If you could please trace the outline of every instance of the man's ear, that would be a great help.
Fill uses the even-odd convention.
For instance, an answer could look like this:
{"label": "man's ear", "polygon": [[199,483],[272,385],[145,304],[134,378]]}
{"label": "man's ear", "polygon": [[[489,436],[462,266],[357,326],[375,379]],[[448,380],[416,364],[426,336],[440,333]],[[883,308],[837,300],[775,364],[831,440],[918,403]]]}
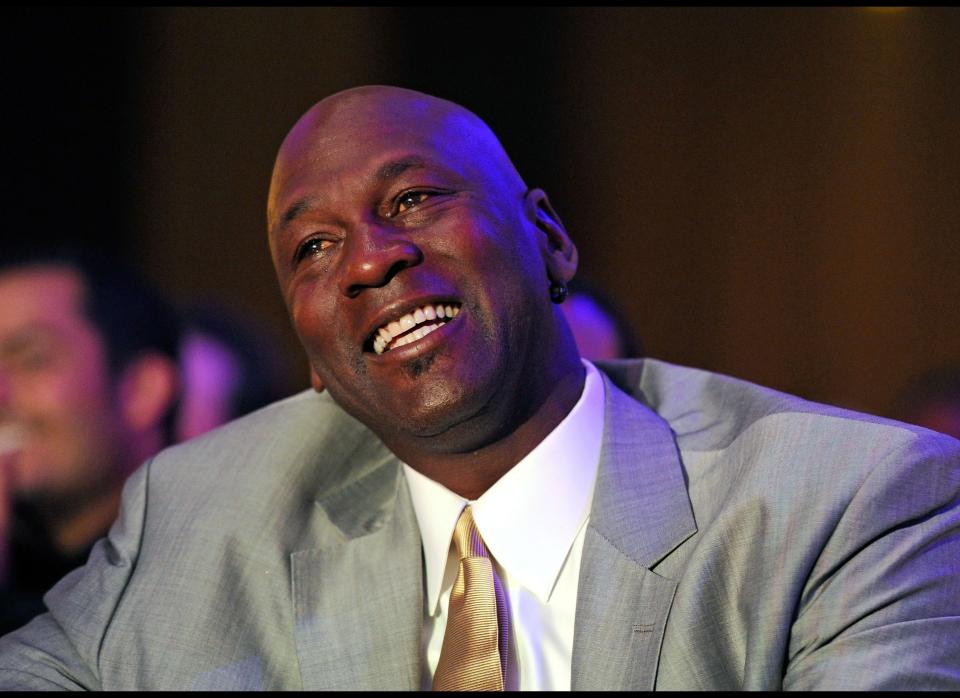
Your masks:
{"label": "man's ear", "polygon": [[316,392],[321,393],[325,388],[322,380],[312,367],[310,370],[310,379],[311,385]]}
{"label": "man's ear", "polygon": [[527,214],[542,235],[541,240],[541,247],[547,267],[548,277],[552,283],[567,283],[574,277],[578,263],[578,252],[558,215],[552,206],[545,192],[541,189],[536,188],[528,191],[525,198],[525,205]]}
{"label": "man's ear", "polygon": [[135,359],[122,371],[118,388],[118,395],[121,415],[126,425],[137,431],[145,431],[160,425],[179,393],[180,387],[180,372],[175,362],[168,357],[158,353],[145,353]]}

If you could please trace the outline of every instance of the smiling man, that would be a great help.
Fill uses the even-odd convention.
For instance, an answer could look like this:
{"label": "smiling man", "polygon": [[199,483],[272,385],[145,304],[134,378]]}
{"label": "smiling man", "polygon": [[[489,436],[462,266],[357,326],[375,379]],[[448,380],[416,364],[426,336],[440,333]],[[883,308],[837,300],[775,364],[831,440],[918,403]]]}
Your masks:
{"label": "smiling man", "polygon": [[560,307],[577,266],[576,249],[543,190],[527,188],[487,125],[458,105],[412,91],[381,86],[350,89],[319,102],[298,121],[280,148],[267,201],[270,248],[282,292],[311,366],[313,388],[148,460],[127,485],[120,519],[83,569],[65,578],[47,597],[50,612],[0,641],[0,687],[135,689],[819,689],[960,688],[960,442],[926,430],[815,404],[726,377],[646,359],[597,365],[581,360]]}
{"label": "smiling man", "polygon": [[579,398],[584,373],[570,333],[545,289],[567,283],[576,268],[576,251],[541,189],[528,191],[492,133],[477,118],[452,104],[397,91],[357,90],[316,106],[295,127],[280,150],[267,205],[271,248],[282,291],[313,370],[314,388],[327,388],[339,405],[375,432],[400,459],[448,488],[472,499],[480,496],[551,431]]}
{"label": "smiling man", "polygon": [[0,255],[0,627],[3,633],[20,626],[45,609],[41,600],[45,592],[67,572],[84,563],[93,544],[105,534],[117,516],[124,480],[147,458],[174,441],[169,425],[176,406],[179,378],[176,349],[178,330],[173,309],[143,278],[111,260],[79,251],[42,246],[25,250],[6,247]]}

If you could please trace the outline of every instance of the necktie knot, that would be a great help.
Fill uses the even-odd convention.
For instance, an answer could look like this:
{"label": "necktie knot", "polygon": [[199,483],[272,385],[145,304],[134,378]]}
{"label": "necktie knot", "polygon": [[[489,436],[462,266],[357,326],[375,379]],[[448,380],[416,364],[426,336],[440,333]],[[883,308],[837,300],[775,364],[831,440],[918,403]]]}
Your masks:
{"label": "necktie knot", "polygon": [[467,506],[462,512],[454,530],[453,539],[454,545],[460,560],[473,557],[488,558],[488,552],[474,521],[471,508]]}

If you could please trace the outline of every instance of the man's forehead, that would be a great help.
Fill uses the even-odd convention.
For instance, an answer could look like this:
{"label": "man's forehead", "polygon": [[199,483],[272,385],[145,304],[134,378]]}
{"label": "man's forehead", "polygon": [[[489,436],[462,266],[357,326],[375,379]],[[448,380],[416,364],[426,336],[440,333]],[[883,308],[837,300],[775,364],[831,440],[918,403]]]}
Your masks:
{"label": "man's forehead", "polygon": [[453,114],[444,115],[434,114],[417,116],[386,111],[366,111],[356,114],[342,114],[330,119],[301,120],[286,139],[281,150],[280,162],[288,165],[302,166],[305,160],[314,168],[328,161],[337,163],[361,157],[367,160],[374,158],[389,158],[388,152],[408,151],[421,154],[425,159],[444,159],[455,156],[467,143],[477,147],[484,142],[474,124]]}
{"label": "man's forehead", "polygon": [[38,265],[6,270],[0,274],[0,325],[7,331],[20,326],[43,320],[64,321],[84,320],[83,302],[86,289],[81,274],[68,266],[52,265]]}
{"label": "man's forehead", "polygon": [[319,181],[332,181],[348,173],[375,179],[380,169],[388,173],[403,167],[403,160],[418,158],[423,161],[422,169],[443,169],[472,182],[496,186],[522,187],[522,181],[496,137],[481,119],[468,110],[451,102],[402,88],[364,87],[342,92],[318,102],[295,124],[281,146],[273,174],[268,205],[268,221],[272,225],[281,213],[277,208],[304,184],[311,186]]}
{"label": "man's forehead", "polygon": [[77,270],[67,265],[52,263],[38,263],[25,265],[21,267],[13,267],[0,272],[0,290],[10,293],[28,293],[32,295],[40,292],[44,292],[77,298],[81,296],[85,288],[82,276]]}
{"label": "man's forehead", "polygon": [[300,188],[308,188],[316,195],[329,188],[335,189],[355,184],[374,185],[389,181],[407,173],[430,173],[463,182],[469,181],[477,183],[489,179],[490,173],[484,171],[497,159],[486,153],[489,149],[479,139],[454,135],[443,124],[435,129],[411,128],[386,120],[368,124],[353,122],[336,131],[322,130],[306,131],[287,141],[275,168],[272,186],[272,203],[276,205],[291,198],[301,198]]}
{"label": "man's forehead", "polygon": [[330,96],[316,103],[301,117],[288,134],[280,148],[280,155],[294,156],[299,152],[346,147],[371,139],[436,143],[469,140],[490,144],[497,143],[496,138],[483,121],[469,110],[453,102],[405,88],[373,85],[349,89]]}

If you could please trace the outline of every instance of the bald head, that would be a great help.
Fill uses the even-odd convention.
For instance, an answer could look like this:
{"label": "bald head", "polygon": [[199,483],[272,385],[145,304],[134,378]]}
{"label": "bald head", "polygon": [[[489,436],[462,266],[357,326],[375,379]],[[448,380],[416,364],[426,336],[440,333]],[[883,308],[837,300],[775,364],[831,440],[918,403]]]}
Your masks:
{"label": "bald head", "polygon": [[302,168],[323,166],[325,159],[341,157],[343,153],[375,140],[385,149],[400,148],[407,143],[441,152],[462,168],[464,176],[478,179],[505,195],[522,195],[526,186],[495,134],[477,115],[452,102],[409,89],[389,86],[361,86],[336,93],[315,104],[295,124],[282,143],[274,167],[268,199],[268,226],[272,230],[278,222],[278,191],[289,188]]}

